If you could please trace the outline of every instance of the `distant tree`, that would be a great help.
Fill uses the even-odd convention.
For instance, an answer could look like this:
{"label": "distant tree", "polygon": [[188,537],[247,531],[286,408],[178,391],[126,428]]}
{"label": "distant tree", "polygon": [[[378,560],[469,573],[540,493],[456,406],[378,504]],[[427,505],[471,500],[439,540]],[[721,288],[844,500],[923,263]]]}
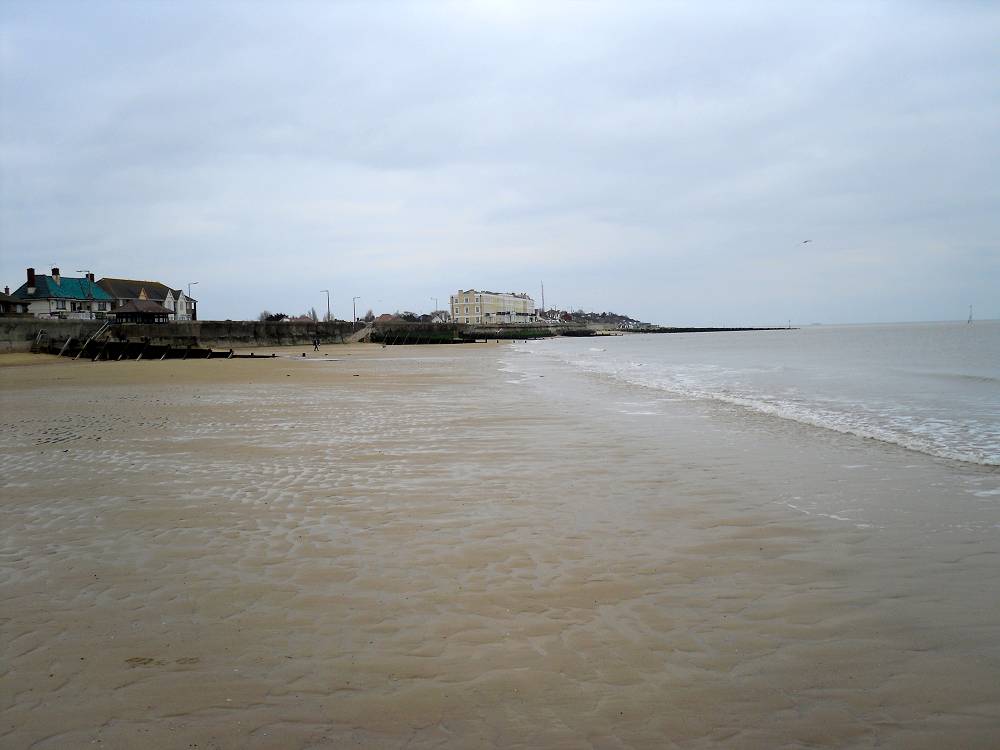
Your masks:
{"label": "distant tree", "polygon": [[372,309],[369,309],[364,317],[365,322],[369,322],[369,323],[374,321],[376,317]]}
{"label": "distant tree", "polygon": [[283,313],[271,313],[265,310],[265,311],[261,313],[259,320],[262,322],[279,322],[283,320],[289,316]]}
{"label": "distant tree", "polygon": [[310,317],[313,322],[318,322],[319,318],[315,307],[312,307],[308,313],[308,317]]}
{"label": "distant tree", "polygon": [[258,319],[259,322],[266,322],[270,315],[271,315],[270,311],[265,309],[259,314]]}

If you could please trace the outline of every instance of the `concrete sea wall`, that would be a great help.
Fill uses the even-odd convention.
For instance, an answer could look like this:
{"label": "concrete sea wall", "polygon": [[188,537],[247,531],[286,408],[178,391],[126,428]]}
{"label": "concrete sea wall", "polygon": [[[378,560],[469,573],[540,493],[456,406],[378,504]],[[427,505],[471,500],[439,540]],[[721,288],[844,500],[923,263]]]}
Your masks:
{"label": "concrete sea wall", "polygon": [[39,331],[45,330],[52,340],[64,340],[69,337],[85,338],[100,328],[102,321],[82,320],[43,320],[32,317],[0,317],[0,352],[28,352]]}
{"label": "concrete sea wall", "polygon": [[542,322],[528,323],[480,325],[449,323],[417,323],[396,320],[376,323],[371,327],[366,337],[371,342],[391,345],[402,344],[457,343],[481,340],[520,339],[542,338],[567,335],[587,335],[594,332],[579,324],[565,324],[553,325]]}
{"label": "concrete sea wall", "polygon": [[259,346],[309,345],[317,336],[323,344],[342,343],[352,335],[353,328],[351,323],[342,321],[309,323],[301,322],[280,323],[248,321],[183,321],[169,324],[130,324],[113,328],[113,334],[121,330],[131,339],[149,338],[153,344],[169,344],[175,346],[197,346],[211,348],[239,348]]}
{"label": "concrete sea wall", "polygon": [[[133,341],[148,339],[151,343],[183,347],[192,346],[225,349],[262,346],[309,345],[317,335],[323,344],[342,343],[352,335],[353,327],[350,322],[341,321],[312,323],[297,322],[287,323],[265,323],[253,321],[181,321],[162,324],[128,324],[112,326],[112,337],[124,336]],[[61,342],[71,337],[82,341],[102,327],[103,320],[58,320],[23,317],[0,317],[0,352],[28,352],[39,331],[44,331],[50,340]]]}

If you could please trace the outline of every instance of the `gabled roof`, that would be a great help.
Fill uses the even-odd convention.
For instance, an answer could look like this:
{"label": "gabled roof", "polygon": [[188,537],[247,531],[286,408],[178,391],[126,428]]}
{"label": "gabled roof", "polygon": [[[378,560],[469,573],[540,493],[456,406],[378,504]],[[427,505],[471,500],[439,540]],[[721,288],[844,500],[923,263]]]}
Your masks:
{"label": "gabled roof", "polygon": [[181,292],[159,282],[144,280],[121,279],[105,277],[96,282],[115,299],[140,299],[143,289],[148,300],[162,301],[171,293],[176,299]]}
{"label": "gabled roof", "polygon": [[27,292],[27,283],[23,284],[12,293],[14,297],[23,300],[57,298],[81,300],[111,301],[112,297],[96,283],[92,282],[86,278],[73,278],[61,276],[58,285],[52,276],[38,274],[35,278],[35,293],[30,295]]}
{"label": "gabled roof", "polygon": [[129,313],[149,313],[169,315],[171,311],[162,305],[152,300],[147,300],[140,299],[136,300],[132,300],[116,308],[113,312],[114,314]]}

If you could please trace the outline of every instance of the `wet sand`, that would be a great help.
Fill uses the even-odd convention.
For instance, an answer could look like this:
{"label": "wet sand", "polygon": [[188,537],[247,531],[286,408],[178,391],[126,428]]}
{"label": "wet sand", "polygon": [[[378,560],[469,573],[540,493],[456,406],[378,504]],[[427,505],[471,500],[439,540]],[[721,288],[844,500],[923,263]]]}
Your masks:
{"label": "wet sand", "polygon": [[[0,362],[3,523],[0,533],[3,659],[0,746],[13,748],[638,747],[995,747],[1000,737],[1000,553],[993,502],[969,506],[960,525],[938,516],[939,501],[969,470],[813,430],[793,432],[684,403],[658,405],[663,419],[649,420],[601,409],[601,384],[527,383],[497,371],[506,344],[444,347],[328,346],[320,357],[241,360],[87,363],[19,355]],[[849,498],[872,489],[913,500],[910,520],[847,524],[800,508],[825,496]]]}

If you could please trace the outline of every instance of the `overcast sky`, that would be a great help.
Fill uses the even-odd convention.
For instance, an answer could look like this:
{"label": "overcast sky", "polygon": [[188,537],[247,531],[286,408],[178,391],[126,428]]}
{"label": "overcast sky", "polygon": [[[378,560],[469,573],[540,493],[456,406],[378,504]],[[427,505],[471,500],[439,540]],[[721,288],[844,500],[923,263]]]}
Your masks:
{"label": "overcast sky", "polygon": [[264,308],[293,314],[326,305],[321,289],[332,288],[334,315],[349,319],[354,295],[360,311],[428,310],[460,287],[538,293],[543,280],[548,306],[620,311],[663,324],[747,324],[957,319],[974,303],[977,317],[1000,316],[1000,5],[992,2],[662,2],[554,3],[66,2],[5,0],[0,6],[0,285],[20,286],[26,266],[158,280],[179,288],[194,280],[202,318],[254,318]]}

